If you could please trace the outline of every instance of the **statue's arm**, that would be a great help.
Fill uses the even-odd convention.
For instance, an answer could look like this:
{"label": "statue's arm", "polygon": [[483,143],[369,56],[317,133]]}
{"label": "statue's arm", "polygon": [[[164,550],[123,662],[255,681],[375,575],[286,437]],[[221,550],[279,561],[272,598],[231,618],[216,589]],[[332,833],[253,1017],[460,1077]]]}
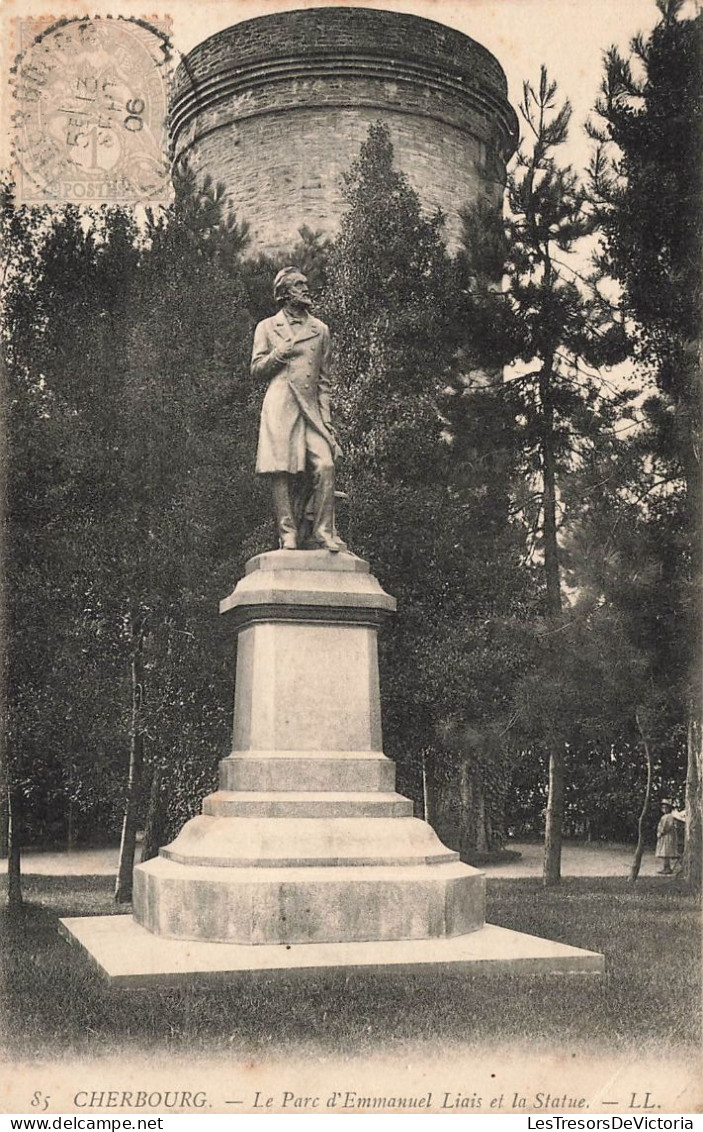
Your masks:
{"label": "statue's arm", "polygon": [[251,375],[253,379],[267,379],[273,376],[287,360],[280,356],[275,347],[272,346],[264,323],[259,323],[255,330],[250,370]]}
{"label": "statue's arm", "polygon": [[318,400],[320,408],[320,415],[325,426],[333,430],[331,418],[330,398],[331,384],[331,365],[332,361],[329,329],[325,326],[323,331],[322,352],[320,371],[318,381]]}
{"label": "statue's arm", "polygon": [[331,385],[331,367],[332,361],[330,335],[327,327],[325,325],[323,333],[321,365],[318,381],[318,400],[321,418],[331,438],[333,458],[336,462],[343,454],[336,437],[336,432],[331,419],[330,395]]}

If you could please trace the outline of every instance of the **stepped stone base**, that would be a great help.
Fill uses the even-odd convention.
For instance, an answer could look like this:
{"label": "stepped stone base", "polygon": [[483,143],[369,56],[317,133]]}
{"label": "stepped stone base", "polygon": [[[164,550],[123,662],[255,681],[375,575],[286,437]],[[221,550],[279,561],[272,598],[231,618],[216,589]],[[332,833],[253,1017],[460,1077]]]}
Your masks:
{"label": "stepped stone base", "polygon": [[395,792],[395,766],[382,752],[376,637],[379,623],[396,606],[359,558],[320,551],[274,551],[250,560],[244,577],[221,607],[238,633],[233,749],[220,765],[220,789],[206,798],[201,811],[155,859],[137,867],[134,874],[134,917],[139,924],[161,938],[255,946],[453,938],[481,929],[485,921],[485,882],[482,874],[460,862],[457,853],[444,846],[427,823],[414,817],[411,802]]}
{"label": "stepped stone base", "polygon": [[276,792],[237,792],[220,790],[207,797],[203,804],[203,813],[218,816],[245,817],[286,817],[309,818],[332,817],[338,818],[353,817],[408,817],[413,815],[413,803],[395,792],[380,793],[344,792],[331,793],[310,791],[302,792],[289,791],[284,794]]}
{"label": "stepped stone base", "polygon": [[135,869],[134,907],[139,923],[159,936],[192,940],[228,942],[253,945],[448,938],[477,930],[485,923],[485,883],[482,874],[459,863],[347,867],[226,868],[186,866],[161,857]]}
{"label": "stepped stone base", "polygon": [[254,946],[175,940],[153,935],[128,916],[63,918],[59,931],[69,942],[81,948],[104,978],[115,985],[165,987],[197,981],[224,981],[260,975],[298,976],[364,970],[375,973],[401,973],[463,970],[471,974],[554,975],[599,975],[604,971],[603,955],[491,925],[456,938],[384,942],[332,943]]}
{"label": "stepped stone base", "polygon": [[485,925],[484,874],[462,863],[426,823],[412,816],[412,804],[395,792],[395,765],[383,754],[376,631],[395,604],[356,556],[318,551],[276,551],[251,559],[237,588],[220,606],[238,634],[233,750],[220,764],[219,789],[204,800],[201,814],[187,822],[174,841],[134,871],[133,918],[113,917],[63,920],[62,933],[85,948],[109,979],[126,982],[170,981],[202,974],[225,976],[244,972],[301,970],[305,968],[408,967],[457,963],[492,970],[591,972],[601,970],[601,956]]}
{"label": "stepped stone base", "polygon": [[220,787],[226,791],[243,791],[250,797],[252,792],[273,792],[281,796],[303,790],[313,792],[323,791],[335,798],[339,793],[392,791],[395,784],[395,765],[381,752],[364,750],[354,751],[307,751],[279,750],[275,751],[251,750],[246,752],[234,752],[220,763]]}
{"label": "stepped stone base", "polygon": [[442,845],[428,824],[413,817],[396,816],[389,818],[367,817],[262,818],[201,815],[188,822],[176,839],[162,850],[161,858],[184,865],[238,869],[249,867],[278,868],[361,866],[403,866],[421,864],[437,865],[457,861],[458,854]]}

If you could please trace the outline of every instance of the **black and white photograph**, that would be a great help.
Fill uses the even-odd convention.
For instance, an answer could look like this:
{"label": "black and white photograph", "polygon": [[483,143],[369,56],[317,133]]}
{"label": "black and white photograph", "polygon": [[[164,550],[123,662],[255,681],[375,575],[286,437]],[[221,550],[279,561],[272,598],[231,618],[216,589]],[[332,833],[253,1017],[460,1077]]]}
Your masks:
{"label": "black and white photograph", "polygon": [[56,1129],[55,1116],[83,1118],[78,1127],[169,1128],[168,1119],[263,1115],[524,1117],[529,1127],[590,1129],[595,1114],[633,1119],[616,1127],[690,1129],[703,1108],[701,933],[703,722],[702,644],[703,12],[695,0],[163,0],[163,9],[134,0],[7,0],[0,14],[4,82],[0,96],[1,574],[2,683],[0,1112]]}

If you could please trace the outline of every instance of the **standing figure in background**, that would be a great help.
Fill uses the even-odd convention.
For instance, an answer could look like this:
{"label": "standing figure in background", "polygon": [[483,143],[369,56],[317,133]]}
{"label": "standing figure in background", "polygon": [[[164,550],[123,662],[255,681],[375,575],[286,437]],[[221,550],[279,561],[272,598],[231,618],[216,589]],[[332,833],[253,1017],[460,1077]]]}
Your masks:
{"label": "standing figure in background", "polygon": [[286,267],[274,279],[274,300],[281,306],[278,314],[259,323],[255,331],[251,367],[252,378],[269,381],[262,407],[255,472],[270,476],[280,547],[287,550],[322,548],[335,553],[346,548],[336,534],[334,512],[335,486],[335,461],[341,454],[330,417],[330,373],[331,351],[328,326],[310,314],[311,301],[306,276],[295,267]]}
{"label": "standing figure in background", "polygon": [[661,802],[662,814],[657,829],[657,840],[655,852],[655,856],[662,859],[662,867],[659,871],[660,875],[672,875],[674,863],[678,862],[680,857],[678,833],[676,823],[686,821],[686,811],[674,811],[671,800],[665,799]]}

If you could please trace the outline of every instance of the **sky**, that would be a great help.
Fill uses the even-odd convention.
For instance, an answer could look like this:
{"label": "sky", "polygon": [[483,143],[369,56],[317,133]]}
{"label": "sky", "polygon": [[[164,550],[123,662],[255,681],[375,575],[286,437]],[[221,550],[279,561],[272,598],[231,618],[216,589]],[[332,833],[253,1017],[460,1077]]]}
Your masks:
{"label": "sky", "polygon": [[[655,0],[457,0],[402,0],[366,3],[355,0],[354,6],[377,7],[415,14],[455,27],[480,42],[494,54],[507,74],[510,100],[517,110],[524,78],[537,82],[542,61],[546,64],[551,77],[558,81],[560,93],[571,101],[574,110],[567,157],[577,168],[587,164],[590,144],[582,129],[598,94],[604,53],[612,43],[625,52],[634,34],[648,31],[658,20]],[[298,0],[208,0],[198,5],[198,21],[177,18],[177,5],[170,5],[174,18],[174,42],[185,53],[199,41],[242,18],[295,8],[323,6],[317,1],[306,5]]]}
{"label": "sky", "polygon": [[[655,0],[388,0],[384,2],[355,0],[355,6],[377,7],[416,14],[445,23],[473,37],[495,54],[508,76],[510,101],[517,107],[525,77],[537,81],[541,62],[546,64],[562,95],[569,98],[574,110],[567,158],[578,168],[588,163],[589,143],[581,129],[598,94],[604,53],[613,42],[625,52],[633,35],[649,31],[658,18]],[[307,3],[295,0],[163,0],[157,8],[152,0],[147,8],[143,0],[92,0],[88,10],[94,15],[119,14],[144,18],[168,15],[172,21],[175,52],[185,53],[211,34],[240,21],[283,9],[323,6],[324,0]],[[53,0],[4,0],[1,19],[6,52],[12,59],[13,19],[54,13],[56,6]],[[7,140],[7,125],[12,106],[7,85],[0,89],[0,121],[4,122],[3,139]],[[61,14],[83,16],[87,7],[79,0],[62,0]],[[688,14],[693,14],[696,0],[688,0]],[[342,0],[327,0],[338,5]]]}

